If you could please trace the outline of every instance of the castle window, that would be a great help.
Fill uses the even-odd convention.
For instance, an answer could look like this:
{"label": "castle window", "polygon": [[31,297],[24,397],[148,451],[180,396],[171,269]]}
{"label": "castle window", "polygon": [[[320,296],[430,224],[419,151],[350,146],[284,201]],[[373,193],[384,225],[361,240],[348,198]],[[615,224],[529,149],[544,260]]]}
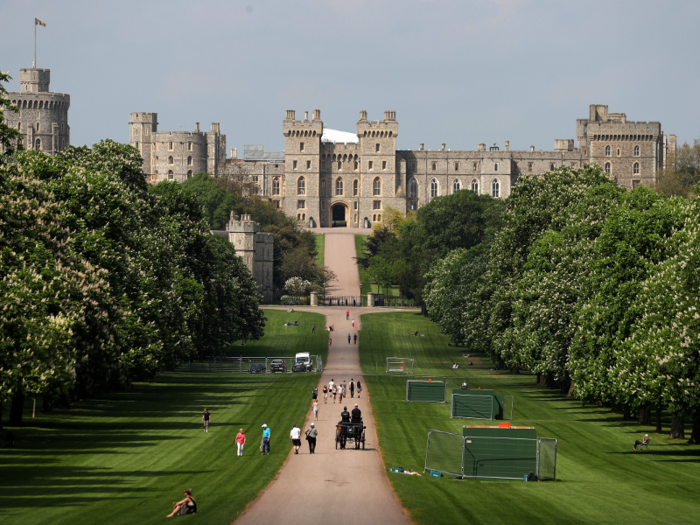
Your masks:
{"label": "castle window", "polygon": [[550,163],[550,171],[554,171],[555,170],[555,166],[553,162],[551,165]]}
{"label": "castle window", "polygon": [[188,148],[187,146],[188,151],[191,151],[192,149],[192,142],[188,142]]}
{"label": "castle window", "polygon": [[607,174],[610,174],[611,172],[611,163],[607,162],[608,163],[605,163],[604,169]]}
{"label": "castle window", "polygon": [[386,170],[387,168],[387,161],[382,161],[382,170]]}
{"label": "castle window", "polygon": [[460,163],[456,162],[454,164],[454,170],[457,171],[459,170],[459,164]]}
{"label": "castle window", "polygon": [[381,181],[378,177],[374,179],[373,184],[373,195],[376,196],[380,196],[381,194]]}
{"label": "castle window", "polygon": [[500,194],[500,184],[498,180],[494,179],[492,183],[492,197],[494,198],[498,198]]}
{"label": "castle window", "polygon": [[461,190],[461,184],[458,178],[453,181],[453,193]]}
{"label": "castle window", "polygon": [[297,203],[297,208],[300,209],[305,209],[305,200],[298,200]]}
{"label": "castle window", "polygon": [[369,161],[368,164],[368,168],[369,170],[373,170],[373,161]]}
{"label": "castle window", "polygon": [[157,176],[156,174],[152,174],[151,177],[151,182],[155,182],[157,180]]}
{"label": "castle window", "polygon": [[639,186],[641,181],[639,180],[633,180],[632,183],[632,187],[633,189],[638,187]]}
{"label": "castle window", "polygon": [[635,145],[633,152],[634,156],[639,156],[640,154],[640,149],[638,145]]}
{"label": "castle window", "polygon": [[172,170],[169,170],[168,173],[168,180],[172,180],[174,179],[174,175]]}
{"label": "castle window", "polygon": [[37,138],[35,142],[35,149],[37,150],[41,150],[41,139]]}
{"label": "castle window", "polygon": [[413,178],[409,181],[408,190],[409,198],[413,198],[414,199],[418,198],[418,184],[415,178]]}
{"label": "castle window", "polygon": [[477,171],[477,163],[475,163],[477,162],[473,163],[473,171]]}
{"label": "castle window", "polygon": [[473,179],[471,183],[471,190],[478,194],[479,190],[479,185],[477,180],[475,179]]}
{"label": "castle window", "polygon": [[379,215],[378,213],[377,220],[379,221],[383,220],[380,218],[382,217],[380,213]]}
{"label": "castle window", "polygon": [[138,150],[139,146],[139,142],[136,142],[135,145],[135,146]]}
{"label": "castle window", "polygon": [[327,202],[323,201],[321,203],[321,209],[324,210],[326,209],[326,203]]}
{"label": "castle window", "polygon": [[495,163],[494,166],[494,171],[498,171],[498,163]]}
{"label": "castle window", "polygon": [[376,217],[377,217],[375,213],[373,216],[373,222],[376,222]]}
{"label": "castle window", "polygon": [[311,170],[311,162],[309,159],[307,162],[307,170]]}
{"label": "castle window", "polygon": [[381,201],[379,200],[374,200],[373,203],[373,209],[376,210],[380,210],[381,208]]}
{"label": "castle window", "polygon": [[187,165],[192,165],[192,157],[190,156],[188,156],[187,161]]}
{"label": "castle window", "polygon": [[192,170],[188,170],[187,175],[187,179],[191,178],[193,174]]}
{"label": "castle window", "polygon": [[533,164],[534,163],[530,162],[528,164],[528,172],[532,172],[533,170]]}
{"label": "castle window", "polygon": [[354,169],[356,172],[359,168],[359,163],[360,162],[356,161],[354,163]]}
{"label": "castle window", "polygon": [[611,148],[608,144],[605,148],[605,156],[610,156],[611,154]]}
{"label": "castle window", "polygon": [[358,196],[359,190],[359,182],[357,179],[353,181],[353,196]]}
{"label": "castle window", "polygon": [[274,202],[275,204],[275,206],[278,210],[280,207],[280,202],[279,200],[275,200]]}
{"label": "castle window", "polygon": [[297,170],[297,160],[294,160],[293,163],[293,170]]}
{"label": "castle window", "polygon": [[431,181],[430,186],[430,194],[431,198],[437,197],[439,193],[439,188],[437,180],[433,178]]}
{"label": "castle window", "polygon": [[41,132],[40,131],[40,122],[37,122],[36,129],[37,133]]}
{"label": "castle window", "polygon": [[321,181],[321,196],[325,196],[326,194],[326,180],[324,179],[322,180]]}
{"label": "castle window", "polygon": [[257,175],[255,175],[252,177],[252,181],[255,183],[258,183],[259,179]]}
{"label": "castle window", "polygon": [[173,144],[171,141],[169,144],[169,150],[172,151],[173,149]]}
{"label": "castle window", "polygon": [[336,179],[335,192],[336,196],[342,196],[343,194],[343,179],[341,178]]}
{"label": "castle window", "polygon": [[21,122],[18,122],[18,131],[21,131]]}
{"label": "castle window", "polygon": [[621,155],[621,151],[618,147],[617,152],[617,156],[619,157]]}
{"label": "castle window", "polygon": [[173,157],[171,156],[169,156],[168,160],[168,164],[172,165],[174,162]]}
{"label": "castle window", "polygon": [[300,151],[302,151],[303,153],[304,149],[304,143],[302,142],[300,142]]}
{"label": "castle window", "polygon": [[355,209],[353,210],[358,210],[358,202],[356,201],[352,204],[354,204],[353,208]]}
{"label": "castle window", "polygon": [[436,170],[436,164],[434,161],[432,164],[432,170]]}
{"label": "castle window", "polygon": [[639,163],[635,162],[633,166],[633,173],[635,174],[639,174],[640,172],[640,170]]}
{"label": "castle window", "polygon": [[338,170],[342,170],[342,162],[340,161],[338,161],[337,166]]}
{"label": "castle window", "polygon": [[379,153],[380,151],[380,145],[378,142],[375,146],[375,152]]}
{"label": "castle window", "polygon": [[298,185],[297,189],[298,191],[298,195],[305,195],[306,192],[305,179],[304,177],[300,177],[298,180]]}
{"label": "castle window", "polygon": [[280,193],[280,179],[277,177],[273,179],[273,183],[272,187],[273,195],[279,195]]}

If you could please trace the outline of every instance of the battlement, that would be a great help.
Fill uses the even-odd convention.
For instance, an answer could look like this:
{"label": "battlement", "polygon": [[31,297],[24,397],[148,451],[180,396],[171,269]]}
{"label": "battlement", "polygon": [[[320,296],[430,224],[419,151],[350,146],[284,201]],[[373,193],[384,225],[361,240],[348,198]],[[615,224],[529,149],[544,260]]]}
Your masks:
{"label": "battlement", "polygon": [[308,110],[305,114],[304,120],[295,120],[295,110],[286,110],[286,118],[283,122],[283,133],[287,136],[321,136],[323,133],[323,123],[320,118],[320,110],[314,110],[313,115],[313,120],[309,121],[308,116]]}
{"label": "battlement", "polygon": [[396,137],[398,134],[398,124],[395,111],[384,111],[384,121],[367,121],[367,112],[363,109],[360,113],[360,119],[357,124],[357,135],[360,137]]}
{"label": "battlement", "polygon": [[49,92],[50,76],[50,69],[24,68],[20,70],[20,75],[21,93],[25,94],[34,93],[42,93]]}
{"label": "battlement", "polygon": [[227,225],[227,229],[229,232],[240,233],[256,233],[260,231],[260,225],[252,220],[250,214],[243,214],[240,218],[231,211],[230,219]]}

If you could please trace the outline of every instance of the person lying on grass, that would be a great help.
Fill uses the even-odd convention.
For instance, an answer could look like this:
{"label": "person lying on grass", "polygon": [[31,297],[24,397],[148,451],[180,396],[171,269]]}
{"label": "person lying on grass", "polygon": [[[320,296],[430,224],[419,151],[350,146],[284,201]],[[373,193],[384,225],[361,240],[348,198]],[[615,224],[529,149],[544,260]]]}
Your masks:
{"label": "person lying on grass", "polygon": [[176,515],[180,515],[195,514],[197,511],[197,507],[196,502],[192,496],[192,489],[185,489],[184,493],[185,497],[184,499],[178,502],[173,502],[174,509],[167,517],[172,517]]}
{"label": "person lying on grass", "polygon": [[633,450],[637,451],[637,446],[641,445],[646,446],[648,446],[650,439],[648,434],[645,434],[645,435],[642,441],[636,440],[634,446],[633,445]]}

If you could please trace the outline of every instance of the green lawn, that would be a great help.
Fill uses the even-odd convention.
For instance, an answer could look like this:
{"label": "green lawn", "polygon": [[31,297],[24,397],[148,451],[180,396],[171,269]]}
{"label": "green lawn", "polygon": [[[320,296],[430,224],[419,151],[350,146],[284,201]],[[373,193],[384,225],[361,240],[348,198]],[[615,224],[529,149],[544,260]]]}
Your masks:
{"label": "green lawn", "polygon": [[[139,383],[127,391],[106,395],[31,419],[31,406],[27,407],[24,427],[14,429],[18,445],[16,449],[0,449],[0,521],[3,525],[66,524],[72,525],[160,523],[171,509],[172,501],[181,499],[184,488],[192,488],[199,507],[200,514],[186,518],[188,523],[227,524],[273,479],[290,450],[287,436],[292,424],[302,425],[310,405],[310,392],[320,377],[316,374],[263,375],[167,373],[150,383]],[[327,333],[310,338],[310,323],[323,324],[323,315],[267,311],[269,322],[264,339],[247,345],[246,355],[302,351],[325,354]],[[262,423],[270,424],[272,456],[262,457],[259,453]],[[242,426],[248,435],[247,453],[241,458],[236,456],[235,435]],[[202,431],[201,413],[205,405],[213,415],[210,433]],[[292,315],[303,327],[282,327],[282,319]]]}
{"label": "green lawn", "polygon": [[324,261],[325,239],[325,234],[315,234],[316,251],[317,253],[315,259],[318,266],[322,268],[324,267]]}
{"label": "green lawn", "polygon": [[[678,523],[696,523],[700,512],[700,448],[669,441],[666,434],[656,434],[653,427],[639,426],[604,408],[586,406],[553,390],[537,386],[532,375],[515,376],[494,371],[487,359],[473,358],[474,366],[465,368],[461,348],[448,347],[449,338],[439,333],[439,327],[417,313],[380,313],[363,316],[360,348],[362,365],[369,392],[383,456],[387,467],[400,466],[422,472],[428,431],[434,429],[460,433],[464,424],[490,424],[484,421],[449,419],[449,404],[405,403],[406,377],[384,375],[386,357],[413,357],[416,361],[415,373],[448,378],[448,392],[466,379],[471,388],[492,388],[515,397],[513,424],[517,426],[536,426],[539,437],[558,438],[557,482],[527,483],[514,481],[494,483],[389,474],[390,480],[401,500],[416,522],[436,524],[471,523],[497,524],[524,523],[613,523],[617,525],[667,522]],[[645,433],[651,434],[652,442],[648,451],[632,452],[632,443]],[[448,368],[455,360],[463,367],[458,370]],[[417,330],[426,337],[408,336]]]}

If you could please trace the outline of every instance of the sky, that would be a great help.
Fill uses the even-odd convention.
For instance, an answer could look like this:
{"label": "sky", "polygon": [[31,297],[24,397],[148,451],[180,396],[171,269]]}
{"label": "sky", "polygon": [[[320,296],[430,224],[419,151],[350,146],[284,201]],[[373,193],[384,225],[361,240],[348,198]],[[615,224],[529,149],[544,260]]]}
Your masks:
{"label": "sky", "polygon": [[193,131],[197,121],[206,132],[213,122],[220,122],[229,148],[263,143],[268,151],[283,150],[282,122],[286,109],[294,109],[298,119],[318,108],[325,127],[354,132],[360,110],[367,110],[369,120],[382,120],[384,110],[396,110],[399,127],[397,149],[430,149],[475,150],[479,143],[503,145],[509,139],[512,150],[553,149],[555,138],[575,138],[575,119],[587,118],[589,104],[608,104],[610,112],[625,112],[629,121],[660,121],[665,134],[677,134],[680,143],[700,138],[700,30],[700,3],[696,0],[563,0],[197,0],[89,0],[26,0],[0,2],[0,69],[14,76],[7,89],[19,92],[19,68],[32,67],[35,16],[47,24],[37,28],[37,67],[51,69],[51,91],[71,94],[69,121],[73,145],[92,144],[106,138],[128,143],[130,112],[158,112],[159,131]]}

